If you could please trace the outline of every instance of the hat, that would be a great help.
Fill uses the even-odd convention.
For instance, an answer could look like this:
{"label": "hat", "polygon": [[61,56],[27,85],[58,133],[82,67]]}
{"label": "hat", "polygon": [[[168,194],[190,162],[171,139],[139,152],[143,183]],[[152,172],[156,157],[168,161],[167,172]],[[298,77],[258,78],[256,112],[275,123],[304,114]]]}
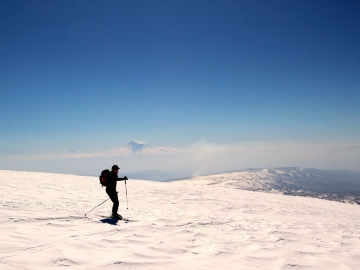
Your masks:
{"label": "hat", "polygon": [[113,165],[112,168],[112,170],[119,169],[120,169],[117,165]]}

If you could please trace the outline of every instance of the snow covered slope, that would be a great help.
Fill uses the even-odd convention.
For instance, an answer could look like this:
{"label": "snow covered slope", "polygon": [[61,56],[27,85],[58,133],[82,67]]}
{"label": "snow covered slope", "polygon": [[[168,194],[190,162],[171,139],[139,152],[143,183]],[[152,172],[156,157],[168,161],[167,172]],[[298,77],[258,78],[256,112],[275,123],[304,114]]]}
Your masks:
{"label": "snow covered slope", "polygon": [[111,203],[107,201],[85,217],[85,213],[106,199],[105,189],[100,188],[96,177],[7,171],[0,171],[0,237],[1,241],[0,260],[0,269],[8,270],[23,269],[57,269],[62,266],[71,269],[258,269],[274,270],[311,269],[321,270],[338,269],[357,270],[360,266],[360,215],[359,206],[316,199],[242,190],[214,185],[195,185],[193,181],[166,182],[127,181],[129,210],[126,210],[125,190],[123,182],[119,182],[120,213],[139,222],[125,223],[121,221],[117,223],[103,217],[110,213]]}
{"label": "snow covered slope", "polygon": [[234,172],[194,177],[190,179],[196,184],[214,185],[219,186],[228,187],[246,190],[270,192],[275,193],[280,193],[288,195],[292,195],[314,197],[326,199],[360,204],[360,172],[323,170],[300,168],[275,168],[273,169],[247,169]]}

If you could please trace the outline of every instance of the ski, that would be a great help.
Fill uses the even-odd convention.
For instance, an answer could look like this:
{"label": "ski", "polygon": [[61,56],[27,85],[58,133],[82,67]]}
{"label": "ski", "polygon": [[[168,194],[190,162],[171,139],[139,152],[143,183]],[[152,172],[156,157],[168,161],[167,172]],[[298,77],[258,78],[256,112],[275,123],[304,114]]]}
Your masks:
{"label": "ski", "polygon": [[104,218],[116,220],[123,221],[126,223],[131,222],[140,222],[137,220],[130,219],[128,218],[122,217],[122,219],[118,219],[111,216],[113,215],[108,215],[110,216],[100,216]]}

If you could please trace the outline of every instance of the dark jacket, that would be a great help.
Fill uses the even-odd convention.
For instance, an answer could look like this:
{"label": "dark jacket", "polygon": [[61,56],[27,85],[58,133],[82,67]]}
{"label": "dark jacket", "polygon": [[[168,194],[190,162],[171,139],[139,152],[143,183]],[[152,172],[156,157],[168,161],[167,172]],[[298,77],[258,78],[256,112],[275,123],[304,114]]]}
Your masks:
{"label": "dark jacket", "polygon": [[117,181],[121,181],[126,179],[124,178],[118,178],[118,175],[113,171],[112,170],[108,176],[107,175],[106,182],[106,192],[109,193],[116,193],[116,189]]}

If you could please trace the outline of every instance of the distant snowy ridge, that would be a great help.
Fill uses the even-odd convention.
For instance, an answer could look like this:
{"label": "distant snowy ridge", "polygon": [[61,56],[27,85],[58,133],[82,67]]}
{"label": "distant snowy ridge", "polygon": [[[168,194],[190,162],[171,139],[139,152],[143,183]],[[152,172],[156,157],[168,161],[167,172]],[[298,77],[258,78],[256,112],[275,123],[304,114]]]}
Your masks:
{"label": "distant snowy ridge", "polygon": [[147,155],[170,154],[175,154],[180,152],[180,150],[176,148],[159,147],[153,146],[137,140],[132,140],[126,145],[118,148],[112,149],[106,151],[93,153],[78,153],[72,150],[63,155],[64,158],[74,157],[72,158],[87,157],[103,157],[110,156],[133,155]]}
{"label": "distant snowy ridge", "polygon": [[360,204],[360,172],[345,171],[337,170],[323,170],[300,168],[275,168],[271,169],[247,169],[233,172],[193,177],[191,179],[195,184],[213,185],[253,191],[259,191],[289,195],[312,197],[337,201]]}

